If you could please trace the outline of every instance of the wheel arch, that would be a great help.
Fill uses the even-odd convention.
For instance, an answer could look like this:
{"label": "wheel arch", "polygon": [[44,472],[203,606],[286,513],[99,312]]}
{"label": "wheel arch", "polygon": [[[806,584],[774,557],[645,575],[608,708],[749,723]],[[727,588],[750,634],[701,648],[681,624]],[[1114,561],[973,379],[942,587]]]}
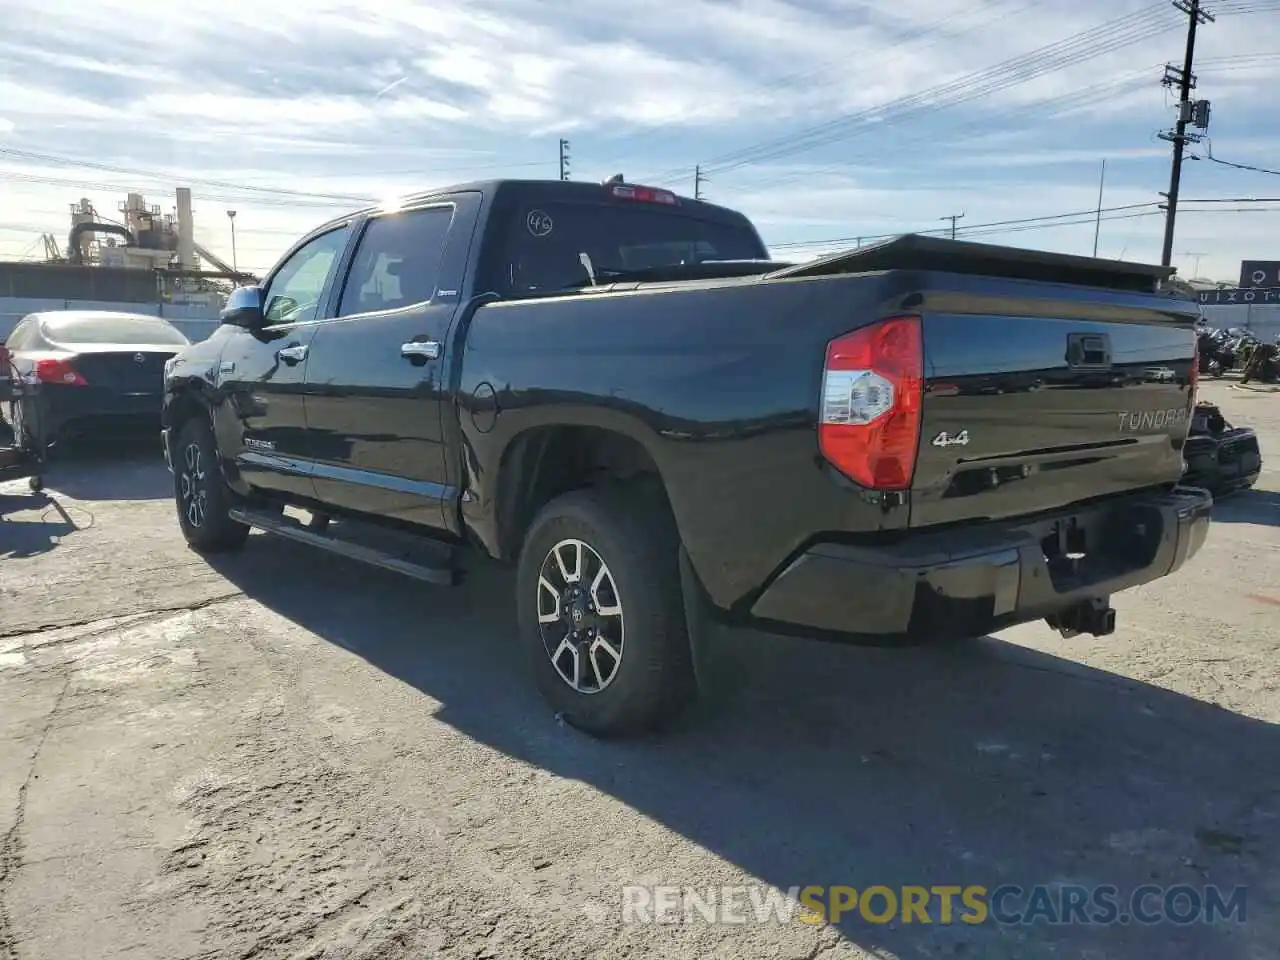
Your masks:
{"label": "wheel arch", "polygon": [[198,417],[212,418],[212,407],[203,384],[197,381],[180,381],[169,387],[162,412],[162,425],[176,433],[189,418]]}
{"label": "wheel arch", "polygon": [[539,509],[556,497],[569,492],[609,484],[642,483],[659,493],[666,508],[671,509],[659,464],[647,446],[634,435],[614,428],[594,425],[559,424],[532,426],[515,436],[505,448],[499,466],[495,497],[496,545],[499,559],[513,559],[518,553],[528,528]]}

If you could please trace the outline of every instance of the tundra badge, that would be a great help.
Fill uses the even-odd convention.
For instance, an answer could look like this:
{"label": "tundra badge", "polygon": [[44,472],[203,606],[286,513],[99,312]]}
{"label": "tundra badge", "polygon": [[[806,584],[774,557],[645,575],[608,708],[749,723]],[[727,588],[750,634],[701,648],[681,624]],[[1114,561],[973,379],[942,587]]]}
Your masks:
{"label": "tundra badge", "polygon": [[941,432],[935,436],[931,442],[935,447],[966,446],[969,442],[969,436],[966,428],[953,435],[945,431]]}
{"label": "tundra badge", "polygon": [[1118,413],[1120,432],[1135,432],[1145,430],[1158,430],[1177,427],[1185,423],[1188,418],[1188,410],[1184,407],[1157,410],[1137,411],[1123,411]]}

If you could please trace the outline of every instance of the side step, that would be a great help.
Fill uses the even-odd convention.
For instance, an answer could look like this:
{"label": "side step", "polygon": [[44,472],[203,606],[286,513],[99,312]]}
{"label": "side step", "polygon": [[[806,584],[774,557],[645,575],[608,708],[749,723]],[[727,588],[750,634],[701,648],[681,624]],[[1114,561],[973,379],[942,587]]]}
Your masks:
{"label": "side step", "polygon": [[292,517],[274,513],[234,507],[229,513],[231,519],[271,534],[276,535],[358,561],[440,586],[453,586],[459,582],[458,571],[447,565],[430,565],[404,559],[383,550],[353,542],[311,529]]}

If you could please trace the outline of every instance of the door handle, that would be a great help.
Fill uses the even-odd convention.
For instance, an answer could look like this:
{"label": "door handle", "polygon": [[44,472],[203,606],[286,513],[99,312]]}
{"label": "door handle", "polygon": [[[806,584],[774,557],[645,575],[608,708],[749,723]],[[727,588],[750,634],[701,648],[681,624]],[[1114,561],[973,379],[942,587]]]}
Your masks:
{"label": "door handle", "polygon": [[402,344],[400,351],[402,357],[410,359],[437,359],[440,355],[440,343],[433,340],[424,340],[420,341],[412,341]]}
{"label": "door handle", "polygon": [[294,364],[305,359],[308,349],[307,345],[293,345],[281,349],[277,351],[277,357],[281,360],[289,364]]}

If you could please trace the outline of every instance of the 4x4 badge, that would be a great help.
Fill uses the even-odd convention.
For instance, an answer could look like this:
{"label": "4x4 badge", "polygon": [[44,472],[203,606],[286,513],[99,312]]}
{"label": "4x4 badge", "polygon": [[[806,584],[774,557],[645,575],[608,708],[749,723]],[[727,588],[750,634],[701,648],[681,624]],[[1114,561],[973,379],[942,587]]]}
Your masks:
{"label": "4x4 badge", "polygon": [[958,433],[953,435],[944,431],[935,436],[931,442],[935,447],[948,447],[958,445],[963,446],[969,444],[969,436],[967,430],[962,430]]}

